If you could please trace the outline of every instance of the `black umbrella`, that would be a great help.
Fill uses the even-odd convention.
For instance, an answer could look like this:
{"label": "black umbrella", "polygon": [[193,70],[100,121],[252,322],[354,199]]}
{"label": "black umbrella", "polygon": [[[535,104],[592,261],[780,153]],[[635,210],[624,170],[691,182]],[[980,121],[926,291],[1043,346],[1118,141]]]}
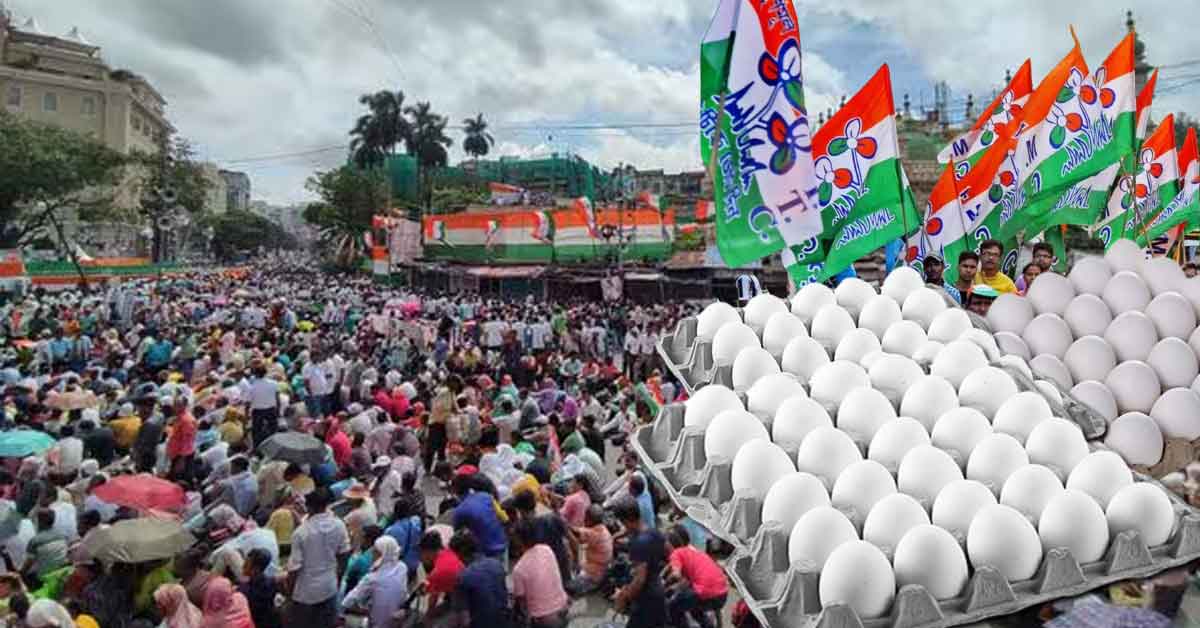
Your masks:
{"label": "black umbrella", "polygon": [[258,447],[258,451],[266,458],[281,460],[297,464],[319,465],[325,461],[324,443],[311,435],[299,432],[290,431],[276,434],[267,439]]}

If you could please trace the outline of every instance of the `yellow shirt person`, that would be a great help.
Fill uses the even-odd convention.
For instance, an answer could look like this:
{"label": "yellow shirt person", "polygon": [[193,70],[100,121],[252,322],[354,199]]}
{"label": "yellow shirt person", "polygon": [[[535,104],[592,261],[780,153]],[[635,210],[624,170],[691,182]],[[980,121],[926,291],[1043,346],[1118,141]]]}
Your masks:
{"label": "yellow shirt person", "polygon": [[976,274],[974,283],[977,285],[987,285],[991,287],[1001,294],[1008,293],[1015,293],[1017,290],[1015,283],[1006,275],[1002,272],[998,271],[994,273],[991,277],[986,277],[984,271],[981,270]]}

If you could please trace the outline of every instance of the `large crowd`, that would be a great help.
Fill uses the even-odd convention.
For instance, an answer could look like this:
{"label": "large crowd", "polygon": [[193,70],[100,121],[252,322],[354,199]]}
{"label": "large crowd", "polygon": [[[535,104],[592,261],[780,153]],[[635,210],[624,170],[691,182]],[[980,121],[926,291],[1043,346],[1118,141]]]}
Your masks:
{"label": "large crowd", "polygon": [[295,628],[336,626],[561,626],[593,600],[634,627],[710,625],[727,601],[728,586],[700,525],[670,507],[627,446],[632,429],[651,420],[659,405],[681,399],[683,391],[656,367],[655,341],[695,306],[578,300],[512,300],[384,287],[364,278],[319,274],[282,260],[266,260],[247,269],[115,283],[100,290],[39,293],[11,299],[0,310],[4,342],[0,356],[0,620],[18,626]]}

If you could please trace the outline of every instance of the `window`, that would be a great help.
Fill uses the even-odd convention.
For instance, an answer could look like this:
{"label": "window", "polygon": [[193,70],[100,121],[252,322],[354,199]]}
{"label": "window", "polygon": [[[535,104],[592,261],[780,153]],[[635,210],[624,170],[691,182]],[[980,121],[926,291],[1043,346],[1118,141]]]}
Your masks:
{"label": "window", "polygon": [[140,132],[142,128],[140,116],[135,114],[131,116],[132,118],[132,125],[133,129]]}
{"label": "window", "polygon": [[96,115],[96,102],[94,96],[83,96],[81,102],[81,115]]}
{"label": "window", "polygon": [[7,108],[14,111],[22,109],[22,88],[17,85],[9,85],[6,91],[5,103]]}
{"label": "window", "polygon": [[43,96],[43,111],[48,112],[57,112],[58,108],[58,103],[57,94],[54,92],[46,92]]}

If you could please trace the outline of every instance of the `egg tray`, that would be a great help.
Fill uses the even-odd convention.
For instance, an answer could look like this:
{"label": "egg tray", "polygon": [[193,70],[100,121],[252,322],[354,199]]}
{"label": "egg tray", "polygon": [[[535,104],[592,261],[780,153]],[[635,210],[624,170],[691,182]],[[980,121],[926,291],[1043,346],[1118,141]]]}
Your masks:
{"label": "egg tray", "polygon": [[[1010,583],[991,567],[976,568],[961,597],[938,602],[920,585],[908,585],[897,591],[889,617],[861,620],[847,605],[835,604],[822,608],[818,597],[818,568],[808,563],[789,564],[787,548],[789,532],[775,522],[761,522],[761,497],[732,490],[730,459],[705,457],[703,430],[684,427],[684,404],[671,404],[663,407],[655,421],[636,430],[631,444],[651,478],[663,486],[672,502],[715,536],[733,545],[735,551],[724,566],[735,588],[763,626],[778,628],[801,626],[815,628],[937,628],[971,623],[1005,615],[1058,598],[1071,597],[1122,580],[1143,578],[1200,559],[1200,513],[1148,476],[1135,472],[1135,480],[1153,482],[1170,497],[1178,520],[1170,540],[1159,547],[1146,547],[1135,530],[1115,536],[1103,561],[1080,565],[1066,549],[1049,550],[1032,580]],[[788,453],[795,456],[795,445]]]}

